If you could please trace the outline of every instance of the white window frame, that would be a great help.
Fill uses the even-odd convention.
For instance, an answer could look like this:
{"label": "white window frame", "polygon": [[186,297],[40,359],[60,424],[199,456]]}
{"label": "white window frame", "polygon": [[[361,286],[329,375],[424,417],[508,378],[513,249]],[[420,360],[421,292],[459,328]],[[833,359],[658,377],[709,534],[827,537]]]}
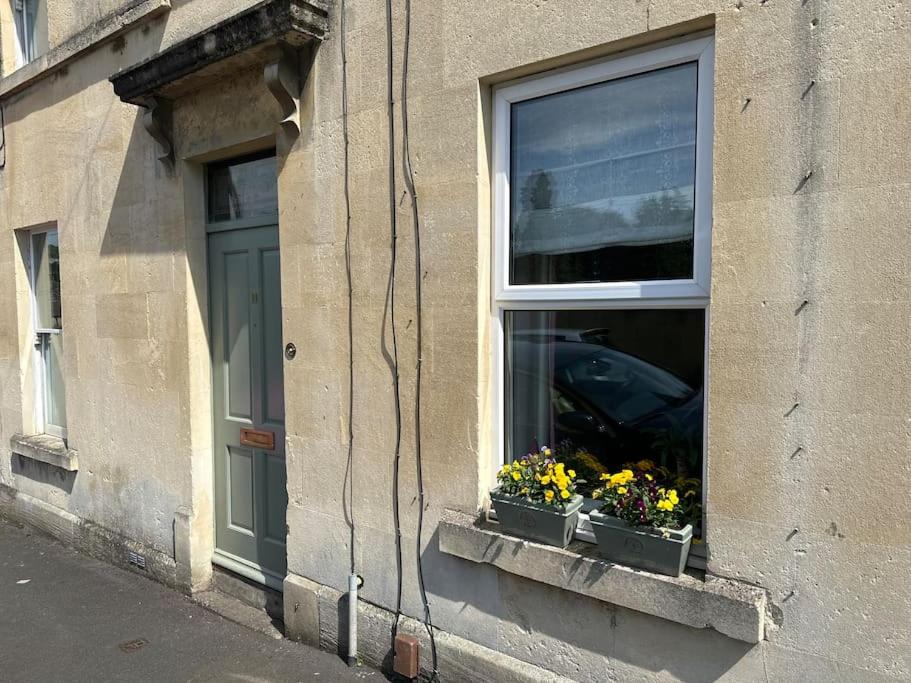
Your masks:
{"label": "white window frame", "polygon": [[56,425],[47,421],[48,392],[47,379],[47,363],[43,346],[43,335],[51,335],[62,334],[63,330],[61,321],[61,329],[41,327],[38,317],[37,284],[37,260],[35,239],[37,235],[57,232],[59,242],[59,232],[56,224],[49,224],[44,226],[30,230],[28,234],[29,278],[32,315],[32,327],[34,335],[33,346],[33,358],[35,394],[35,413],[36,427],[40,433],[58,437],[65,440],[67,436],[67,426]]}
{"label": "white window frame", "polygon": [[[707,360],[711,257],[712,198],[712,159],[714,88],[714,36],[707,35],[547,73],[495,88],[493,92],[493,237],[491,321],[493,407],[495,411],[492,434],[494,470],[510,459],[506,450],[505,313],[511,310],[703,309],[705,313],[705,388],[708,380]],[[693,277],[687,279],[592,283],[510,285],[510,159],[511,105],[525,100],[690,62],[697,63],[697,97]],[[581,514],[576,539],[595,542],[587,514]],[[703,507],[706,493],[706,433],[707,410],[704,404],[703,447]],[[703,518],[703,540],[706,531]]]}
{"label": "white window frame", "polygon": [[27,7],[31,2],[36,5],[35,14],[37,18],[39,0],[11,0],[14,21],[15,45],[20,63],[16,66],[23,66],[36,59],[36,44],[37,38],[34,27],[29,22]]}

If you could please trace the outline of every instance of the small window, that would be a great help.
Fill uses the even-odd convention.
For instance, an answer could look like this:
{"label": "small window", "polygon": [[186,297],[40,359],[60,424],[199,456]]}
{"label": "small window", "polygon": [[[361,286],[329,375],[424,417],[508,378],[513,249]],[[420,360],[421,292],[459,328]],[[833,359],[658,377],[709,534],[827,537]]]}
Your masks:
{"label": "small window", "polygon": [[42,4],[42,0],[12,0],[15,27],[16,31],[15,39],[19,66],[22,66],[34,60],[38,55],[38,38],[39,8]]}
{"label": "small window", "polygon": [[278,210],[277,189],[277,171],[274,150],[224,162],[211,163],[207,168],[207,220],[210,224],[231,221],[255,220],[265,218],[275,218]]}
{"label": "small window", "polygon": [[66,438],[65,369],[63,354],[63,328],[61,299],[60,256],[57,229],[44,230],[31,233],[31,278],[33,297],[33,319],[36,336],[35,345],[38,420],[44,433]]}
{"label": "small window", "polygon": [[[666,468],[669,476],[695,482],[703,477],[706,333],[709,298],[713,49],[712,38],[701,38],[540,76],[496,89],[494,93],[494,321],[501,463],[547,444],[588,483],[579,487],[584,494],[598,484],[600,475],[646,459]],[[584,539],[587,521],[583,515],[579,536]],[[691,520],[700,531],[702,518]]]}

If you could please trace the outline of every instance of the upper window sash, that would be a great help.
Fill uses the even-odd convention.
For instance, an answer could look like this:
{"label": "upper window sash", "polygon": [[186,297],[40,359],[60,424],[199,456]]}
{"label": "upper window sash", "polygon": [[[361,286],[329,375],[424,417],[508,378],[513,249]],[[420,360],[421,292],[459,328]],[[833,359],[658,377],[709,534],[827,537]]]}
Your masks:
{"label": "upper window sash", "polygon": [[[580,302],[602,300],[643,300],[708,299],[710,290],[712,195],[713,80],[713,38],[705,37],[546,74],[498,88],[494,92],[494,146],[493,153],[494,197],[494,281],[493,294],[495,303],[509,306],[510,302],[575,300]],[[591,282],[564,284],[510,284],[510,226],[511,106],[519,102],[690,62],[697,64],[696,127],[694,190],[693,277],[673,280],[646,280],[623,282]]]}

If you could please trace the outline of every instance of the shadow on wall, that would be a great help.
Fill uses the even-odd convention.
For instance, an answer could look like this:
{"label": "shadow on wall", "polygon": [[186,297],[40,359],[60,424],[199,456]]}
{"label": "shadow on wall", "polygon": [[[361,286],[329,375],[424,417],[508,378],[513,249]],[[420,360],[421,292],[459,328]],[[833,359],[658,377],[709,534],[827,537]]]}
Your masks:
{"label": "shadow on wall", "polygon": [[71,493],[75,482],[76,471],[67,471],[55,466],[27,458],[17,454],[11,454],[11,469],[12,473],[42,484],[50,485],[67,493]]}
{"label": "shadow on wall", "polygon": [[[696,629],[566,591],[488,567],[496,575],[496,594],[492,599],[466,603],[466,598],[478,594],[465,583],[486,567],[439,552],[439,533],[435,531],[422,556],[429,593],[456,604],[460,612],[469,607],[497,618],[496,639],[504,653],[554,671],[554,661],[561,661],[560,674],[573,675],[566,667],[572,665],[579,671],[602,672],[604,679],[633,674],[625,667],[654,672],[667,672],[675,679],[685,681],[717,680],[738,663],[755,646],[731,639],[711,629]],[[603,577],[582,569],[577,571],[586,571],[585,581],[591,583]]]}

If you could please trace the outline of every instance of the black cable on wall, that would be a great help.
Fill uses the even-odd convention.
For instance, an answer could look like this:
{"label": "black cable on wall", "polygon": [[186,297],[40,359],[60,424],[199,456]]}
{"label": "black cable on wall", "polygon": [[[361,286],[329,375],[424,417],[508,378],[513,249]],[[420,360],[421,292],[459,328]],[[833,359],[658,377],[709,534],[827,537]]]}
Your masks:
{"label": "black cable on wall", "polygon": [[354,474],[353,449],[354,439],[353,416],[354,412],[353,289],[351,257],[351,216],[350,193],[349,152],[347,81],[346,12],[345,0],[340,1],[340,31],[342,110],[344,161],[344,192],[346,215],[345,246],[345,261],[347,282],[348,370],[348,404],[347,409],[348,433],[347,460],[345,484],[347,491],[347,512],[350,531],[350,574],[356,574],[354,503]]}
{"label": "black cable on wall", "polygon": [[387,305],[390,315],[392,350],[391,364],[392,368],[395,412],[395,437],[393,467],[393,487],[392,494],[397,573],[396,607],[392,635],[394,642],[402,612],[403,570],[399,492],[399,481],[402,427],[397,332],[395,310],[397,251],[397,234],[395,166],[395,136],[393,82],[393,44],[392,21],[392,0],[386,0],[387,86],[389,203],[389,212],[391,247],[391,255],[389,285],[387,292]]}
{"label": "black cable on wall", "polygon": [[402,154],[406,187],[411,197],[415,258],[415,275],[416,371],[414,417],[416,469],[418,508],[416,548],[418,586],[423,608],[424,624],[430,640],[433,679],[438,678],[438,660],[429,601],[427,597],[423,571],[422,547],[423,520],[425,505],[423,478],[421,412],[422,386],[423,320],[422,311],[422,282],[423,276],[420,221],[417,194],[415,188],[413,167],[410,150],[408,111],[408,81],[411,39],[411,0],[405,0],[405,25],[401,95],[402,121]]}

